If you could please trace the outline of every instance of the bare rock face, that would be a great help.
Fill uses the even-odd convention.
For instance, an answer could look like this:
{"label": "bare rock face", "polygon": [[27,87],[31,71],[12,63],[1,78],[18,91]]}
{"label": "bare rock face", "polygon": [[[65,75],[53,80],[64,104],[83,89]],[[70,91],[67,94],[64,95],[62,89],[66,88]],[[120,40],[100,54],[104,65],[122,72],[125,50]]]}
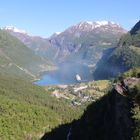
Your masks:
{"label": "bare rock face", "polygon": [[70,27],[63,32],[54,35],[49,38],[50,43],[57,48],[58,48],[57,58],[62,61],[67,60],[69,60],[69,55],[71,60],[74,58],[74,61],[79,61],[79,59],[86,63],[92,64],[89,62],[95,63],[101,56],[104,49],[110,47],[115,47],[119,39],[126,31],[120,25],[113,23],[115,22],[103,21],[98,21],[94,22],[90,21],[84,21],[86,22],[81,22],[77,24]]}
{"label": "bare rock face", "polygon": [[113,22],[107,21],[84,21],[70,27],[65,30],[65,31],[61,32],[57,32],[53,34],[50,38],[46,39],[42,38],[43,37],[29,35],[28,33],[23,30],[19,29],[18,28],[9,26],[1,29],[5,30],[17,38],[21,41],[27,46],[33,50],[42,57],[42,56],[49,59],[49,60],[54,61],[57,63],[68,61],[82,63],[89,65],[90,64],[96,64],[96,63],[101,57],[103,52],[105,48],[115,47],[120,38],[126,31],[119,25]]}

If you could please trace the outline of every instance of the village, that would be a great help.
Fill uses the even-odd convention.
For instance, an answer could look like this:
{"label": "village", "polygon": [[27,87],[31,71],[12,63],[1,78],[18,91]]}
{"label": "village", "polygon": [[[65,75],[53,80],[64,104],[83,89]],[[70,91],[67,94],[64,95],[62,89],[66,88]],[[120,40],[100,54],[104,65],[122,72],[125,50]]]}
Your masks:
{"label": "village", "polygon": [[64,99],[68,101],[72,105],[77,106],[81,105],[85,103],[88,103],[93,102],[97,100],[102,96],[107,93],[108,89],[110,84],[109,81],[105,80],[100,80],[102,81],[95,81],[83,83],[79,83],[74,85],[64,85],[50,86],[46,86],[45,89],[48,92],[53,96],[59,99]]}

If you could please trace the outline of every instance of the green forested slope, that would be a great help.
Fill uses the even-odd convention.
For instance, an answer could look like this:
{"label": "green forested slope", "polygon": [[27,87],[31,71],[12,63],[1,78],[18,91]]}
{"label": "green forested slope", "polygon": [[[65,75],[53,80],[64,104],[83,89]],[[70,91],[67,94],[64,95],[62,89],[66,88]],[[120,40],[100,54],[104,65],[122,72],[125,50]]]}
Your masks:
{"label": "green forested slope", "polygon": [[122,36],[118,44],[118,47],[117,47],[109,53],[108,54],[103,56],[101,60],[98,64],[97,66],[94,74],[96,79],[102,79],[112,77],[118,75],[118,74],[123,72],[134,67],[139,66],[140,66],[140,22],[138,22],[132,29],[132,30],[125,35]]}
{"label": "green forested slope", "polygon": [[47,69],[49,68],[49,64],[44,60],[40,57],[36,55],[35,54],[35,53],[28,48],[22,43],[17,39],[5,31],[0,30],[0,72],[10,73],[22,76],[22,77],[26,76],[31,78],[35,78],[35,77],[39,71],[43,69]]}
{"label": "green forested slope", "polygon": [[11,76],[1,75],[0,73],[0,139],[5,140],[21,140],[37,138],[42,134],[49,131],[60,124],[65,123],[72,121],[72,119],[77,118],[80,114],[80,110],[77,108],[72,107],[67,103],[64,101],[59,100],[51,96],[50,94],[40,87],[34,85],[27,81]]}

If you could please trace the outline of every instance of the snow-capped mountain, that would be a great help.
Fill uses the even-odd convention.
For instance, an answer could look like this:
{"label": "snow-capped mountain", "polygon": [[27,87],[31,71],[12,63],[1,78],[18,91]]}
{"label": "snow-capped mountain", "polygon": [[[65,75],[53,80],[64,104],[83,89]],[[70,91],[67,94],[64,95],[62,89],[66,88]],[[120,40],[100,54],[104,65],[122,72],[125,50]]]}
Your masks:
{"label": "snow-capped mountain", "polygon": [[49,37],[51,39],[56,37],[62,33],[60,32],[56,32]]}
{"label": "snow-capped mountain", "polygon": [[[50,37],[49,40],[52,45],[57,47],[58,49],[59,47],[59,52],[56,54],[58,55],[57,58],[59,58],[63,61],[66,57],[67,59],[71,54],[75,56],[73,57],[69,57],[71,58],[83,58],[83,60],[90,60],[91,56],[92,57],[91,61],[94,62],[100,57],[103,50],[107,47],[112,47],[116,46],[116,44],[121,36],[125,33],[128,32],[119,25],[113,22],[107,21],[84,21],[70,27],[57,35],[56,34]],[[99,52],[98,54],[97,52],[98,50]],[[95,53],[96,50],[96,54]]]}
{"label": "snow-capped mountain", "polygon": [[55,32],[56,35],[58,35],[62,32]]}
{"label": "snow-capped mountain", "polygon": [[105,31],[113,28],[114,31],[116,28],[116,32],[118,29],[118,33],[121,29],[122,32],[122,30],[121,26],[113,22],[109,21],[83,21],[85,22],[81,22],[67,29],[69,30],[66,30],[70,32],[70,33],[78,31],[82,32],[83,31],[91,31],[95,30],[93,31],[97,30],[101,29],[100,30],[102,29],[103,32],[103,30]]}
{"label": "snow-capped mountain", "polygon": [[3,30],[11,31],[17,33],[28,34],[25,30],[21,29],[16,28],[18,27],[11,26],[8,26],[0,28]]}
{"label": "snow-capped mountain", "polygon": [[78,23],[80,24],[75,25],[75,27],[83,29],[81,28],[88,28],[86,27],[93,29],[98,28],[104,26],[110,26],[119,27],[121,26],[113,22],[107,21],[94,21],[96,22],[92,21],[86,21],[82,22]]}
{"label": "snow-capped mountain", "polygon": [[[50,59],[50,58],[57,62],[69,61],[76,61],[88,64],[94,64],[98,61],[101,56],[104,49],[108,48],[115,47],[118,42],[119,38],[126,32],[121,26],[113,22],[107,21],[84,21],[72,26],[68,28],[62,32],[57,32],[53,34],[50,38],[46,39],[39,37],[35,37],[27,34],[27,32],[23,30],[21,30],[15,27],[8,26],[2,29],[6,30],[12,35],[16,37],[20,40],[27,46],[32,49],[38,54],[42,56],[44,56]],[[53,58],[51,57],[54,56]]]}

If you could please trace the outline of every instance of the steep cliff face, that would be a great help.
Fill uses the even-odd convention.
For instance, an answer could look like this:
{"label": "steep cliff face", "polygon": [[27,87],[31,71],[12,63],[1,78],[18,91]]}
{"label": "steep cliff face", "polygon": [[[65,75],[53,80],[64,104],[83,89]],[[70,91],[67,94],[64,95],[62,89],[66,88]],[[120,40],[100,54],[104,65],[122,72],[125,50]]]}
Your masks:
{"label": "steep cliff face", "polygon": [[58,48],[58,52],[56,55],[56,59],[60,61],[60,62],[67,61],[78,62],[88,64],[94,64],[101,58],[103,50],[116,46],[121,36],[126,33],[126,29],[125,31],[123,28],[116,24],[112,22],[106,21],[94,21],[96,22],[90,21],[84,21],[70,27],[64,31],[58,34],[53,35],[49,40],[51,44],[57,48]]}
{"label": "steep cliff face", "polygon": [[46,59],[56,63],[56,64],[61,63],[65,61],[75,62],[90,64],[94,64],[101,58],[103,50],[109,48],[116,46],[117,43],[122,35],[126,33],[126,30],[124,29],[119,25],[113,22],[107,21],[84,21],[70,27],[60,33],[58,32],[52,35],[50,38],[46,39],[43,38],[38,36],[32,36],[25,32],[24,30],[18,29],[15,27],[10,26],[2,28],[5,32],[6,31],[17,38],[28,47],[33,50],[35,51],[35,53]]}

